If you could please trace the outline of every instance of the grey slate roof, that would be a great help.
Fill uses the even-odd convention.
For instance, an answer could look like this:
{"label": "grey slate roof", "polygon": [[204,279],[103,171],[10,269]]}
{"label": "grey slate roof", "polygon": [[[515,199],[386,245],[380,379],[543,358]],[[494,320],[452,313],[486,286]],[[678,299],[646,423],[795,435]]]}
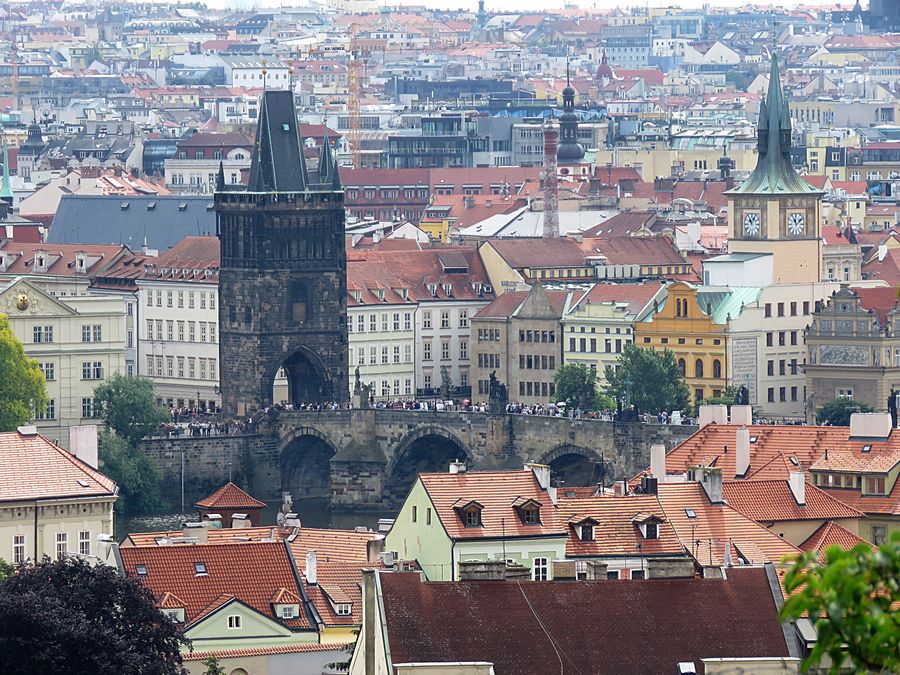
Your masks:
{"label": "grey slate roof", "polygon": [[149,247],[164,251],[173,246],[187,235],[216,235],[216,221],[212,196],[164,196],[64,195],[61,200],[48,237],[48,243],[125,244],[137,251],[146,242]]}

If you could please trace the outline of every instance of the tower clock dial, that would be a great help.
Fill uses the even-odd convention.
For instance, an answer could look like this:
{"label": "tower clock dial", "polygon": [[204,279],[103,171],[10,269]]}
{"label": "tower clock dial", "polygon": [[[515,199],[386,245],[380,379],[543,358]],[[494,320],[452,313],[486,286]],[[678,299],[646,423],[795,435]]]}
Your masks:
{"label": "tower clock dial", "polygon": [[803,233],[805,228],[805,216],[800,213],[793,213],[788,216],[787,223],[788,232],[792,235],[797,236]]}
{"label": "tower clock dial", "polygon": [[743,222],[745,234],[749,236],[757,236],[760,231],[760,216],[755,213],[747,213],[744,217]]}

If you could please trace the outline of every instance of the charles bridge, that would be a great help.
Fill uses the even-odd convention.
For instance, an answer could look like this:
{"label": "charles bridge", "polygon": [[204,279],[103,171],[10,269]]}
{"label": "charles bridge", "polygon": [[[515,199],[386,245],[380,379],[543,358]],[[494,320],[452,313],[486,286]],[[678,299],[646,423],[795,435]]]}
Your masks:
{"label": "charles bridge", "polygon": [[662,442],[669,449],[697,430],[692,426],[616,422],[533,415],[378,409],[351,409],[312,411],[286,411],[273,409],[254,425],[253,432],[236,435],[147,439],[142,444],[161,469],[166,497],[177,502],[183,479],[186,498],[192,501],[219,487],[232,475],[235,481],[247,485],[256,497],[277,500],[284,489],[297,498],[330,498],[332,505],[344,508],[394,508],[404,498],[418,472],[446,471],[450,461],[461,460],[474,470],[521,468],[527,460],[549,464],[560,484],[570,486],[594,484],[631,476],[649,464],[650,445]]}

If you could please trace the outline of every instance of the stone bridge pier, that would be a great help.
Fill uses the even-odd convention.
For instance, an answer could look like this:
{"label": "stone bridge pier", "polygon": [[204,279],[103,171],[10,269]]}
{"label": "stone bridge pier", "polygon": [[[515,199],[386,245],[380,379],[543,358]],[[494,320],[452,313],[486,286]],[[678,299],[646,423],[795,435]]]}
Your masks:
{"label": "stone bridge pier", "polygon": [[586,486],[632,476],[649,464],[649,446],[661,442],[668,450],[694,432],[697,427],[607,422],[538,416],[477,413],[369,409],[313,412],[303,411],[277,411],[264,418],[253,435],[144,441],[144,446],[159,462],[168,488],[180,485],[181,455],[185,455],[186,491],[194,498],[226,481],[230,470],[259,498],[278,499],[282,490],[290,491],[295,498],[330,498],[333,505],[343,508],[393,508],[403,501],[418,472],[447,471],[450,461],[465,461],[471,470],[520,469],[525,461],[550,464],[556,483],[565,486]]}

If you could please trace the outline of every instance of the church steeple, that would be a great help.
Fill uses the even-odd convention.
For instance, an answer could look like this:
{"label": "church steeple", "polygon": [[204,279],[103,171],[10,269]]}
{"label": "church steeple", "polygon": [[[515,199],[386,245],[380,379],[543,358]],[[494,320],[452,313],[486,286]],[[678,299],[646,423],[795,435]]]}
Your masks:
{"label": "church steeple", "polygon": [[3,144],[3,169],[2,186],[0,186],[0,200],[8,201],[11,205],[12,204],[14,197],[11,187],[9,168],[8,146],[5,141]]}
{"label": "church steeple", "polygon": [[308,182],[302,143],[298,127],[292,91],[278,91],[266,90],[263,95],[248,183],[248,192],[303,192],[307,190]]}
{"label": "church steeple", "polygon": [[571,84],[568,60],[567,57],[567,86],[562,90],[563,104],[563,112],[560,117],[560,140],[557,155],[558,161],[562,163],[578,163],[583,159],[585,151],[578,141],[578,117],[574,109],[576,91]]}
{"label": "church steeple", "polygon": [[789,106],[781,87],[777,56],[772,52],[768,88],[765,99],[760,103],[757,136],[758,159],[756,167],[749,177],[731,192],[750,194],[811,194],[819,192],[803,180],[794,170],[791,161],[791,126]]}

